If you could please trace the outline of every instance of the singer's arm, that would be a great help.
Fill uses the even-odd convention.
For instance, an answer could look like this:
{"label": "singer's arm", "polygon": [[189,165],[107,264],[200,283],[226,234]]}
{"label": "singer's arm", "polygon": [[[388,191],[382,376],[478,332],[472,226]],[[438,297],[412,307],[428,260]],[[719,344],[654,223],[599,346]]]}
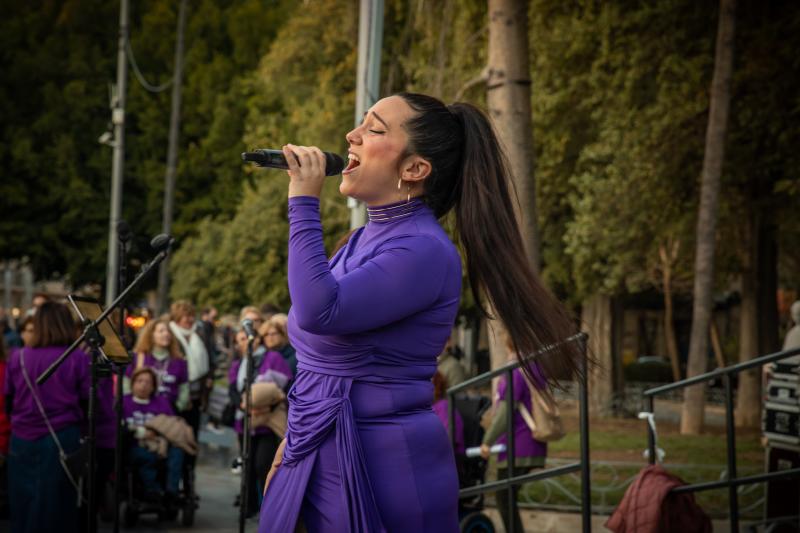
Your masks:
{"label": "singer's arm", "polygon": [[400,320],[434,304],[439,297],[452,265],[448,260],[443,243],[426,234],[406,235],[386,241],[375,257],[338,279],[331,274],[323,243],[319,209],[319,199],[311,197],[294,197],[289,199],[290,238],[289,243],[289,270],[288,279],[294,314],[299,326],[307,331],[318,334],[345,334],[369,330]]}

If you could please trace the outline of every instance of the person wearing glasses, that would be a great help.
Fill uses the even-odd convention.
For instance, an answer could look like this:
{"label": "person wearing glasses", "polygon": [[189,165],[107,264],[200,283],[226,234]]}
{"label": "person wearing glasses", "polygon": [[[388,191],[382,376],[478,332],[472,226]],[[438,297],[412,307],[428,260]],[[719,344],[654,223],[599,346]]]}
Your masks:
{"label": "person wearing glasses", "polygon": [[289,342],[286,328],[288,316],[281,313],[272,316],[264,323],[259,331],[263,339],[264,344],[267,350],[275,351],[281,354],[292,372],[292,376],[296,374],[297,370],[296,350]]}

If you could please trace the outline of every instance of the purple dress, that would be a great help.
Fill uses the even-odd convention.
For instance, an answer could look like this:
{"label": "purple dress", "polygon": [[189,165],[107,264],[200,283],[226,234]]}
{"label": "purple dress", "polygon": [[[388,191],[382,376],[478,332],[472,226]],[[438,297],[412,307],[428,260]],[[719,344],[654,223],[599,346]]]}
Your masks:
{"label": "purple dress", "polygon": [[[457,454],[464,455],[466,452],[464,437],[464,429],[463,420],[459,412],[456,410],[454,414],[455,422],[454,449]],[[449,430],[448,401],[445,397],[437,401],[433,405],[433,410],[446,429]]]}
{"label": "purple dress", "polygon": [[289,199],[289,288],[293,304],[288,323],[290,342],[297,349],[298,375],[290,393],[287,441],[282,462],[270,484],[261,507],[259,532],[292,532],[300,514],[308,531],[377,531],[458,532],[457,500],[458,484],[454,455],[445,429],[431,407],[433,392],[431,379],[457,314],[461,287],[461,258],[430,209],[420,200],[369,210],[370,222],[356,232],[330,262],[325,258],[318,198],[296,197]]}

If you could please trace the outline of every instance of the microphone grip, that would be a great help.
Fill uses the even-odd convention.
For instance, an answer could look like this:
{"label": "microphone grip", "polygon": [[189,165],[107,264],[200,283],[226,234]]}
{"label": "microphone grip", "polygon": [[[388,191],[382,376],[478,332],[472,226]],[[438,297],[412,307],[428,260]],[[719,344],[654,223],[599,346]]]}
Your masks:
{"label": "microphone grip", "polygon": [[252,162],[257,164],[258,166],[288,170],[289,168],[284,155],[282,151],[269,149],[261,149],[253,152],[246,152],[242,153],[242,159],[247,162]]}
{"label": "microphone grip", "polygon": [[[281,150],[267,149],[258,149],[251,152],[246,152],[242,153],[242,157],[243,161],[254,163],[261,167],[288,170],[288,166],[285,156]],[[325,176],[332,176],[340,174],[346,165],[344,159],[336,154],[328,152],[323,152],[325,159]]]}

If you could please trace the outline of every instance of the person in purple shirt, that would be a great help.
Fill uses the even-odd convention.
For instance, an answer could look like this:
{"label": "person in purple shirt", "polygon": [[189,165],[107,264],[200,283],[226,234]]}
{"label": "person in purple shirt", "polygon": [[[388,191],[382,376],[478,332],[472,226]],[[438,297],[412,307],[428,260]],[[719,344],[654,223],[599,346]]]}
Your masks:
{"label": "person in purple shirt", "polygon": [[59,448],[42,415],[43,410],[59,444],[68,455],[80,447],[80,432],[89,391],[89,356],[79,349],[71,354],[47,381],[40,385],[35,384],[37,379],[66,349],[78,337],[78,330],[70,312],[62,303],[48,302],[42,304],[32,318],[33,328],[29,346],[15,350],[9,357],[5,385],[6,407],[11,419],[11,440],[8,461],[9,502],[12,532],[77,531],[79,519],[76,491],[59,460]]}
{"label": "person in purple shirt", "polygon": [[[533,413],[531,391],[523,371],[516,369],[512,371],[514,414],[512,420],[515,449],[515,475],[522,475],[534,468],[544,468],[547,452],[547,443],[534,439],[531,430],[517,406],[523,404],[529,413]],[[498,382],[492,421],[483,438],[481,448],[481,455],[487,460],[493,443],[507,444],[509,438],[506,433],[507,417],[509,407],[506,400],[507,379],[504,375]],[[516,502],[519,489],[515,487],[513,491],[513,515],[509,513],[508,490],[500,490],[495,493],[497,507],[503,521],[506,531],[510,530],[510,521],[514,519],[515,531],[524,531]],[[507,452],[498,453],[497,472],[498,479],[504,479],[509,476]],[[547,384],[537,365],[531,365],[534,386],[538,389],[543,389]],[[507,338],[506,345],[509,362],[517,358],[512,344]]]}
{"label": "person in purple shirt", "polygon": [[[263,491],[265,476],[274,457],[281,439],[272,431],[265,427],[251,428],[250,467],[246,473],[248,490],[247,515],[251,516],[258,512],[260,505],[260,496]],[[289,366],[279,352],[266,349],[260,337],[253,339],[253,368],[252,383],[273,382],[281,389],[285,389],[293,376]],[[247,360],[247,334],[241,330],[236,333],[236,350],[239,356],[231,365],[228,376],[230,389],[229,394],[231,401],[240,406],[244,403],[245,380],[248,365],[242,363]],[[243,438],[244,409],[237,408],[234,421],[234,428],[237,434],[240,448],[242,450]]]}
{"label": "person in purple shirt", "polygon": [[[144,447],[141,441],[155,436],[153,432],[145,427],[147,421],[160,414],[171,416],[175,414],[173,408],[165,397],[156,394],[157,375],[151,367],[140,367],[133,372],[131,386],[132,393],[123,397],[123,414],[127,427],[132,433],[137,442],[130,448],[129,457],[132,465],[136,470],[145,490],[144,499],[148,501],[159,501],[163,495],[157,480],[157,469],[158,455]],[[166,498],[168,503],[176,501],[181,477],[183,460],[183,451],[176,446],[169,446],[167,456]]]}
{"label": "person in purple shirt", "polygon": [[132,375],[133,371],[143,366],[153,369],[157,377],[157,395],[165,397],[177,412],[184,411],[189,405],[188,365],[183,357],[177,341],[169,328],[169,321],[165,319],[153,319],[142,330],[135,345],[133,362],[126,370],[127,380]]}
{"label": "person in purple shirt", "polygon": [[[458,532],[458,484],[453,450],[444,427],[431,408],[433,395],[431,379],[457,313],[461,292],[461,256],[437,220],[454,208],[456,225],[476,302],[486,301],[511,333],[519,353],[530,353],[572,335],[575,328],[560,304],[545,290],[529,263],[517,224],[504,157],[486,115],[470,104],[445,105],[434,98],[415,94],[400,94],[379,100],[366,114],[362,124],[347,134],[350,163],[342,173],[341,193],[366,203],[369,219],[329,261],[326,255],[320,213],[320,194],[325,180],[325,157],[318,148],[287,145],[282,149],[289,166],[289,226],[288,281],[292,304],[288,325],[290,342],[297,349],[298,373],[289,395],[288,429],[269,474],[259,522],[260,532],[291,532],[300,517],[309,531],[377,531]],[[578,348],[558,345],[550,362],[575,372],[581,355]]]}

